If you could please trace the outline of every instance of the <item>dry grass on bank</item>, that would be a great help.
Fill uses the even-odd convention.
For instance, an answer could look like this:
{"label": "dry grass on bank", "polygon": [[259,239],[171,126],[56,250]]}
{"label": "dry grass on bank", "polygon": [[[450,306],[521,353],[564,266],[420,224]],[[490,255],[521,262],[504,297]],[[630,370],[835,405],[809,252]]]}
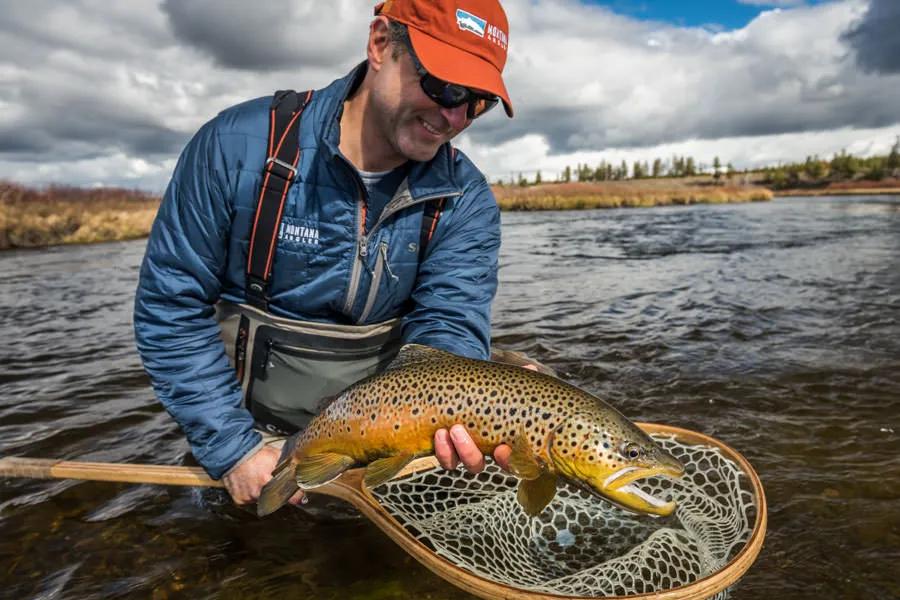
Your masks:
{"label": "dry grass on bank", "polygon": [[159,205],[159,198],[139,191],[112,188],[88,189],[65,187],[51,187],[41,191],[0,180],[0,249],[38,247],[59,244],[123,240],[147,236]]}
{"label": "dry grass on bank", "polygon": [[[86,243],[140,238],[148,235],[159,204],[159,198],[139,191],[113,188],[85,189],[69,187],[50,187],[42,190],[32,189],[13,183],[0,181],[0,249],[35,247],[72,243]],[[493,188],[500,207],[505,210],[553,210],[632,207],[757,201],[772,199],[772,193],[765,188],[754,186],[727,186],[692,184],[669,179],[600,183],[547,184],[527,187],[497,186]]]}
{"label": "dry grass on bank", "polygon": [[756,186],[687,185],[675,180],[663,179],[596,183],[582,182],[545,184],[527,187],[509,186],[494,186],[493,191],[502,210],[552,210],[642,207],[697,204],[704,203],[728,203],[772,200],[773,194],[768,189]]}

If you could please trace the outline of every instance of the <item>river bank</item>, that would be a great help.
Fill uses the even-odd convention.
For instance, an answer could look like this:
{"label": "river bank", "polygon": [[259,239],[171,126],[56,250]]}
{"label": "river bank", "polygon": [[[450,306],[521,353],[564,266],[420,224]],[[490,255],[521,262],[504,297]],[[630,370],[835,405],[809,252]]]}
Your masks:
{"label": "river bank", "polygon": [[[68,187],[31,188],[0,180],[0,250],[135,239],[148,236],[160,201],[159,197],[145,192],[116,188],[89,189]],[[710,177],[629,180],[612,182],[587,182],[553,183],[526,186],[492,185],[500,209],[507,211],[531,211],[624,208],[769,201],[775,196],[800,196],[900,194],[900,180],[835,182],[820,186],[772,190],[755,182],[715,184]]]}
{"label": "river bank", "polygon": [[670,178],[607,182],[585,182],[555,183],[526,186],[494,186],[493,190],[499,206],[503,210],[531,211],[538,210],[574,210],[612,208],[630,208],[681,205],[738,203],[771,200],[775,195],[765,187],[754,185],[723,185],[697,184]]}
{"label": "river bank", "polygon": [[832,182],[822,185],[808,185],[776,190],[777,195],[782,196],[837,196],[860,195],[900,195],[900,179],[887,178],[879,181],[864,180],[840,182]]}
{"label": "river bank", "polygon": [[140,191],[112,188],[87,189],[66,187],[52,187],[40,190],[0,181],[0,249],[40,247],[63,244],[78,244],[133,239],[148,236],[159,205],[159,197]]}
{"label": "river bank", "polygon": [[[0,249],[39,247],[54,245],[124,240],[148,236],[160,201],[159,197],[139,191],[113,188],[88,189],[64,187],[51,187],[39,190],[8,182],[0,182]],[[634,181],[530,185],[526,187],[497,185],[492,188],[502,210],[519,211],[637,207],[759,201],[770,200],[774,195],[764,187],[752,185],[725,186],[688,183],[673,179],[649,180]]]}

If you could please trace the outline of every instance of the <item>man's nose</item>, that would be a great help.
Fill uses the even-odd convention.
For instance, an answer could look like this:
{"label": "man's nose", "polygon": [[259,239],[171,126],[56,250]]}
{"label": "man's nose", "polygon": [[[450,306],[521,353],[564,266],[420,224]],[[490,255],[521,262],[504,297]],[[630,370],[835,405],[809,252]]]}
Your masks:
{"label": "man's nose", "polygon": [[447,108],[441,107],[440,112],[450,125],[453,130],[458,131],[464,128],[467,124],[467,110],[468,104],[466,103],[454,108]]}

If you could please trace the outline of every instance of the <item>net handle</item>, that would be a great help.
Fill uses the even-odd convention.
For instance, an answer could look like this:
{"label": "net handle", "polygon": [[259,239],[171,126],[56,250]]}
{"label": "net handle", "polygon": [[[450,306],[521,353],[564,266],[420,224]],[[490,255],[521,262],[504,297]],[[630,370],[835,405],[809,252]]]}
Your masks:
{"label": "net handle", "polygon": [[[310,491],[341,499],[353,505],[404,550],[427,568],[450,583],[482,598],[490,600],[578,600],[573,597],[525,591],[488,580],[470,573],[435,554],[412,535],[380,505],[363,483],[364,469],[351,469],[334,481]],[[749,462],[738,452],[720,441],[700,433],[672,426],[646,423],[637,423],[648,434],[671,435],[683,443],[715,446],[728,458],[739,464],[741,471],[747,475],[752,487],[757,510],[756,520],[750,539],[743,549],[722,569],[689,585],[660,592],[615,598],[667,600],[700,600],[712,596],[737,582],[749,568],[761,551],[767,523],[767,507],[761,482]],[[211,479],[202,469],[195,467],[117,463],[104,463],[16,457],[2,457],[0,461],[0,477],[88,480],[114,482],[209,487],[223,487],[221,481]],[[415,460],[396,476],[401,477],[418,471],[435,468],[439,465],[433,456]]]}

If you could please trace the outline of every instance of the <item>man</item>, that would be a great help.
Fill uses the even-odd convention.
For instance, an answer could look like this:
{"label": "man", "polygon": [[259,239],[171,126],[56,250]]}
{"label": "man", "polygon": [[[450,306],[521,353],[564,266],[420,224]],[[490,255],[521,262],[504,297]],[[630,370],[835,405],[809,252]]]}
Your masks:
{"label": "man", "polygon": [[[475,358],[489,357],[490,305],[496,290],[500,214],[484,176],[448,142],[500,101],[511,118],[512,108],[501,75],[506,59],[508,22],[497,0],[450,1],[446,0],[390,0],[376,7],[366,46],[367,59],[349,75],[314,93],[299,118],[299,156],[295,168],[269,156],[267,128],[271,98],[251,101],[226,110],[202,128],[182,153],[151,233],[135,301],[135,330],[138,347],[159,399],[187,434],[194,456],[213,478],[221,478],[236,504],[254,503],[278,460],[280,450],[263,442],[259,427],[285,434],[302,427],[315,412],[315,401],[382,367],[402,343],[417,342]],[[269,280],[254,278],[248,260],[257,247],[259,189],[273,180],[273,160],[290,181],[270,255]],[[484,459],[462,425],[435,434],[435,453],[444,468],[454,468],[459,460],[473,472],[482,469]],[[510,449],[501,445],[494,458],[504,465]],[[372,347],[372,352],[350,356],[361,347]],[[429,219],[427,209],[440,203]]]}

